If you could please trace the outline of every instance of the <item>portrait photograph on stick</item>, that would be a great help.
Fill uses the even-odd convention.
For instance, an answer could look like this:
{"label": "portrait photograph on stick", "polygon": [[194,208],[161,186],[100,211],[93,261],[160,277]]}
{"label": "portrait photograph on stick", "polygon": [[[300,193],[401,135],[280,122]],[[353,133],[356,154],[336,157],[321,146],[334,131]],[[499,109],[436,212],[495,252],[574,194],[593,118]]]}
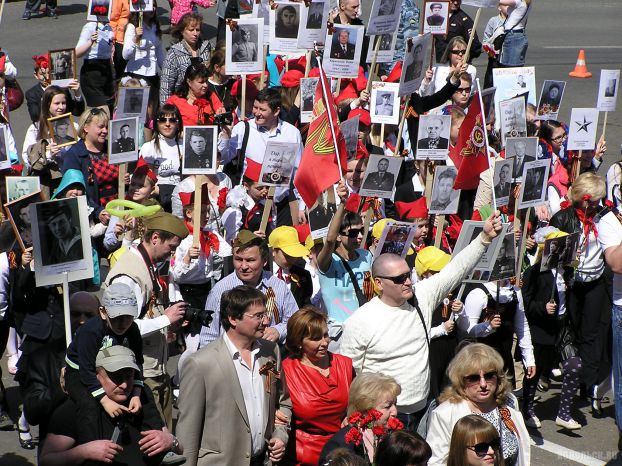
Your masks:
{"label": "portrait photograph on stick", "polygon": [[402,4],[401,0],[374,0],[372,7],[369,21],[366,33],[370,35],[393,34],[397,30],[400,19],[401,9]]}
{"label": "portrait photograph on stick", "polygon": [[7,201],[11,202],[18,199],[40,191],[40,178],[37,176],[9,176],[5,177],[6,183]]}
{"label": "portrait photograph on stick", "polygon": [[522,180],[523,171],[525,163],[535,161],[537,158],[538,142],[538,137],[524,137],[516,138],[510,137],[506,139],[506,155],[505,160],[512,161],[512,172],[513,180],[518,181]]}
{"label": "portrait photograph on stick", "polygon": [[423,33],[430,33],[434,35],[438,34],[441,35],[447,34],[449,23],[448,19],[449,15],[449,1],[433,1],[425,0],[423,8],[424,13],[423,26]]}
{"label": "portrait photograph on stick", "polygon": [[400,157],[388,157],[376,154],[371,154],[367,166],[359,194],[365,196],[392,199],[395,188],[395,184],[403,159]]}
{"label": "portrait photograph on stick", "polygon": [[316,77],[312,78],[301,78],[300,83],[301,102],[300,115],[301,123],[309,123],[312,119],[313,108],[315,101],[316,90],[319,78]]}
{"label": "portrait photograph on stick", "polygon": [[61,87],[67,87],[72,81],[76,79],[77,62],[75,48],[67,49],[51,50],[48,52],[49,62],[49,77],[51,84]]}
{"label": "portrait photograph on stick", "polygon": [[44,200],[41,192],[38,191],[21,197],[4,205],[5,211],[14,231],[17,240],[20,246],[23,251],[33,246],[33,228],[30,213],[30,205]]}
{"label": "portrait photograph on stick", "polygon": [[545,240],[540,267],[541,272],[547,271],[553,269],[559,269],[561,274],[563,267],[569,265],[576,260],[577,254],[577,250],[579,246],[580,236],[579,231],[574,233]]}
{"label": "portrait photograph on stick", "polygon": [[596,146],[599,112],[597,108],[572,108],[571,115],[568,124],[569,129],[568,131],[567,150],[594,150]]}
{"label": "portrait photograph on stick", "polygon": [[149,100],[149,87],[140,87],[134,88],[124,87],[120,87],[118,93],[117,106],[117,110],[115,115],[116,119],[120,119],[130,117],[139,117],[140,122],[145,122]]}
{"label": "portrait photograph on stick", "polygon": [[451,126],[451,115],[441,115],[430,114],[426,115],[421,115],[418,130],[418,136],[416,156],[416,160],[446,160],[449,152],[449,141]]}
{"label": "portrait photograph on stick", "polygon": [[400,86],[399,95],[402,96],[411,94],[418,90],[425,76],[425,71],[428,67],[427,63],[430,61],[430,49],[432,38],[432,34],[426,34],[413,38],[409,38],[406,42],[406,49],[404,59],[404,65],[402,69],[402,73],[400,79]]}
{"label": "portrait photograph on stick", "polygon": [[602,69],[600,77],[597,104],[597,109],[600,111],[615,111],[620,79],[620,70],[610,70]]}
{"label": "portrait photograph on stick", "polygon": [[270,28],[270,50],[277,54],[286,54],[298,51],[298,34],[300,22],[300,9],[302,4],[287,1],[285,2],[278,1],[274,3],[276,9],[270,9],[270,23],[274,26]]}
{"label": "portrait photograph on stick", "polygon": [[138,161],[139,121],[138,117],[110,120],[109,125],[108,144],[109,164],[115,164]]}
{"label": "portrait photograph on stick", "polygon": [[340,25],[335,25],[334,32],[330,29],[327,29],[323,62],[324,70],[328,76],[338,78],[356,78],[358,74],[360,58],[365,30],[364,26]]}
{"label": "portrait photograph on stick", "polygon": [[403,222],[387,222],[374,252],[374,257],[387,253],[397,254],[403,258],[407,255],[413,241],[417,228],[415,224]]}
{"label": "portrait photograph on stick", "polygon": [[503,240],[501,242],[493,268],[490,279],[493,280],[500,280],[510,278],[515,275],[515,235],[512,224],[508,224],[509,228],[502,231],[506,232],[502,236]]}
{"label": "portrait photograph on stick", "polygon": [[[378,36],[373,36],[370,40],[370,44],[375,44],[376,38],[380,36],[380,42],[376,59],[376,63],[392,63],[394,55],[396,39],[397,39],[397,33],[388,34],[382,34]],[[371,64],[373,60],[374,48],[370,46],[367,51],[366,63]]]}
{"label": "portrait photograph on stick", "polygon": [[519,208],[522,209],[529,207],[536,207],[545,203],[546,197],[546,188],[550,166],[550,161],[547,159],[524,163],[523,182],[521,186],[519,201]]}
{"label": "portrait photograph on stick", "polygon": [[[465,220],[461,228],[460,233],[452,252],[452,257],[454,257],[480,235],[484,227],[484,221],[479,221]],[[476,264],[477,278],[471,275],[470,280],[481,280],[482,271],[489,271],[493,268],[495,259],[497,256],[502,237],[502,235],[497,235],[487,247],[479,262]],[[503,227],[503,231],[507,231],[510,226],[506,223]]]}
{"label": "portrait photograph on stick", "polygon": [[182,174],[212,174],[216,173],[217,167],[217,126],[187,126],[183,128],[184,134],[184,153],[182,159]]}
{"label": "portrait photograph on stick", "polygon": [[268,141],[260,173],[260,184],[270,186],[288,186],[290,183],[299,147],[296,143],[276,142]]}
{"label": "portrait photograph on stick", "polygon": [[264,42],[263,31],[264,26],[262,20],[254,18],[245,17],[238,20],[236,26],[226,28],[225,36],[226,44],[225,66],[228,73],[234,74],[239,73],[243,74],[260,72],[263,68],[263,46]]}
{"label": "portrait photograph on stick", "polygon": [[79,138],[74,122],[74,117],[70,112],[56,117],[50,118],[47,121],[50,137],[58,147],[63,147],[78,143]]}
{"label": "portrait photograph on stick", "polygon": [[89,0],[87,11],[87,21],[106,23],[110,22],[111,8],[111,0]]}
{"label": "portrait photograph on stick", "polygon": [[497,68],[493,69],[493,85],[496,89],[494,98],[497,120],[495,124],[495,128],[499,129],[501,124],[501,114],[499,108],[499,102],[508,100],[528,93],[527,102],[535,106],[537,105],[536,88],[535,67]]}
{"label": "portrait photograph on stick", "polygon": [[562,101],[564,91],[567,82],[563,81],[545,80],[543,84],[539,102],[537,108],[537,118],[543,120],[557,120],[560,106]]}
{"label": "portrait photograph on stick", "polygon": [[523,97],[518,97],[509,100],[501,101],[499,106],[501,122],[501,130],[503,141],[510,137],[527,137],[527,131],[525,101]]}
{"label": "portrait photograph on stick", "polygon": [[508,205],[512,186],[513,159],[497,160],[494,166],[494,172],[493,181],[495,197],[495,207],[497,208]]}
{"label": "portrait photograph on stick", "polygon": [[327,236],[329,224],[336,212],[336,204],[333,202],[329,202],[327,192],[325,190],[318,198],[318,199],[311,209],[308,209],[307,214],[312,239],[319,239]]}
{"label": "portrait photograph on stick", "polygon": [[381,81],[372,81],[371,98],[371,107],[370,111],[372,123],[388,124],[399,125],[399,118],[400,100],[398,95],[399,87],[399,83],[388,83]]}
{"label": "portrait photograph on stick", "polygon": [[88,209],[85,196],[62,199],[35,203],[30,205],[30,217],[33,230],[33,250],[34,260],[37,265],[35,269],[36,286],[41,286],[62,283],[65,272],[69,281],[73,281],[93,277],[93,259],[88,217]]}
{"label": "portrait photograph on stick", "polygon": [[329,9],[329,1],[313,1],[309,3],[300,3],[300,23],[297,38],[297,48],[309,50],[314,48],[314,42],[323,44],[326,36],[327,21]]}
{"label": "portrait photograph on stick", "polygon": [[153,0],[130,0],[129,5],[130,12],[134,13],[134,12],[138,13],[143,12],[150,12],[154,10]]}
{"label": "portrait photograph on stick", "polygon": [[429,213],[440,214],[456,214],[460,195],[460,190],[454,190],[453,187],[458,171],[454,166],[437,166],[435,169],[432,191],[432,200],[429,209]]}

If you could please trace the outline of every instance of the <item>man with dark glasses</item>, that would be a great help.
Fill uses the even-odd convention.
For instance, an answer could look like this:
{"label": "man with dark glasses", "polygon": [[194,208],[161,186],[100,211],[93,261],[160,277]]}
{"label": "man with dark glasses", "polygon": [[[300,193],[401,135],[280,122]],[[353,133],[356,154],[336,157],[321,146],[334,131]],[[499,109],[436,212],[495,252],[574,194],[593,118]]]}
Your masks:
{"label": "man with dark glasses", "polygon": [[374,284],[379,295],[361,307],[345,322],[341,345],[341,354],[351,357],[356,371],[379,372],[394,377],[403,389],[397,400],[398,416],[409,430],[415,430],[426,410],[430,391],[429,334],[432,313],[441,302],[474,268],[490,243],[501,232],[502,224],[497,211],[486,220],[483,232],[453,259],[441,272],[414,285],[411,279],[411,270],[405,260],[394,254],[382,254],[375,259],[372,268]]}

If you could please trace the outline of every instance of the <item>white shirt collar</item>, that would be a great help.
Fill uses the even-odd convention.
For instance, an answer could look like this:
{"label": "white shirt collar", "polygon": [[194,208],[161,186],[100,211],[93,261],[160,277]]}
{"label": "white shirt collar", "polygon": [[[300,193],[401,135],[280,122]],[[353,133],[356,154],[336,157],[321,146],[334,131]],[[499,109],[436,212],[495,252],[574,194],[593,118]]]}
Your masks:
{"label": "white shirt collar", "polygon": [[[226,332],[223,333],[223,338],[230,354],[232,359],[240,359],[240,351],[231,340],[228,336]],[[255,341],[251,350],[251,354],[255,358],[261,347],[261,343],[259,341]]]}

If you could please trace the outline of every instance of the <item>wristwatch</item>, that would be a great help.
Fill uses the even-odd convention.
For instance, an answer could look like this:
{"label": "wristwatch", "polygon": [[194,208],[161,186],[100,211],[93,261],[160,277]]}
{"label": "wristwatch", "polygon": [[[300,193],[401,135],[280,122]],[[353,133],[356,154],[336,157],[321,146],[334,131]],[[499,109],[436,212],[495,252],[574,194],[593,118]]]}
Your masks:
{"label": "wristwatch", "polygon": [[173,436],[172,450],[175,451],[179,451],[179,446],[180,444],[178,439],[176,438],[178,437]]}

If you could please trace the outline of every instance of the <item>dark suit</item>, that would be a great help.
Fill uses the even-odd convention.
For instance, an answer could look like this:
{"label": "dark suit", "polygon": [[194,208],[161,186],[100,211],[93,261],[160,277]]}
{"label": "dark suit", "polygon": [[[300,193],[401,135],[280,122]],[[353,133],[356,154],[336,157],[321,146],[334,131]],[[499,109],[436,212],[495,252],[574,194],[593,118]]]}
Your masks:
{"label": "dark suit", "polygon": [[118,140],[114,141],[112,149],[113,153],[121,153],[130,152],[135,150],[135,143],[133,138],[119,138]]}
{"label": "dark suit", "polygon": [[433,140],[429,138],[424,138],[420,140],[419,141],[417,145],[418,150],[419,149],[447,149],[449,144],[449,143],[448,139],[440,137],[439,139],[438,137],[438,142],[435,147],[430,147],[430,144]]}
{"label": "dark suit", "polygon": [[335,59],[342,59],[351,60],[354,58],[355,50],[355,46],[348,42],[345,46],[346,50],[344,52],[342,44],[336,43],[332,45],[330,58]]}
{"label": "dark suit", "polygon": [[322,14],[320,13],[315,13],[313,14],[308,16],[307,21],[306,27],[309,29],[321,29],[322,24]]}
{"label": "dark suit", "polygon": [[509,182],[505,182],[503,186],[503,188],[500,183],[498,184],[494,187],[495,191],[495,197],[498,198],[505,197],[509,196],[510,188],[511,184]]}
{"label": "dark suit", "polygon": [[430,26],[438,26],[442,25],[444,21],[444,17],[440,15],[430,15],[426,20],[427,24]]}
{"label": "dark suit", "polygon": [[514,161],[513,170],[514,178],[518,178],[522,176],[523,174],[524,164],[527,162],[531,162],[536,160],[536,158],[532,156],[526,155],[525,155],[519,165],[517,156],[514,156],[513,161]]}
{"label": "dark suit", "polygon": [[362,187],[365,189],[377,191],[392,191],[395,182],[395,178],[393,174],[389,172],[385,172],[381,177],[380,172],[374,172],[369,174],[364,183]]}

